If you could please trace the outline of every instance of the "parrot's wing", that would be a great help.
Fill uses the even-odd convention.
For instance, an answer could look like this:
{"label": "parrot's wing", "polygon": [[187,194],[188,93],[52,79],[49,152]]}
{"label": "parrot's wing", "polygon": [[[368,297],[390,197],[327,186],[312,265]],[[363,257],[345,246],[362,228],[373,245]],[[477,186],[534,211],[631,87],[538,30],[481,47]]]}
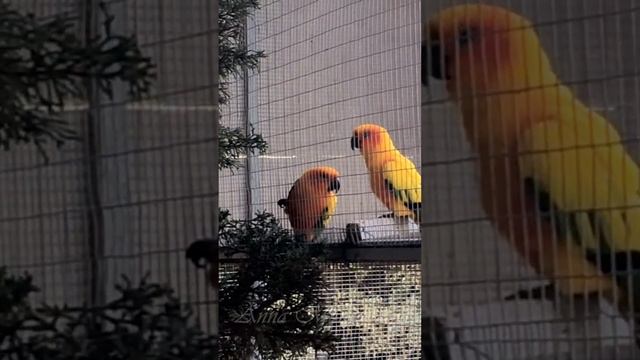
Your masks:
{"label": "parrot's wing", "polygon": [[287,199],[280,199],[277,203],[278,206],[283,209],[286,214],[288,214],[289,201],[292,197],[293,194],[297,191],[299,186],[300,186],[300,182],[299,179],[294,182],[287,195]]}
{"label": "parrot's wing", "polygon": [[325,198],[326,202],[326,206],[322,210],[321,215],[318,219],[314,227],[320,229],[325,229],[328,224],[331,218],[335,213],[337,205],[337,196],[333,195],[330,195]]}
{"label": "parrot's wing", "polygon": [[[627,260],[614,263],[616,270],[620,271],[629,267],[640,268],[640,198],[638,194],[638,168],[625,151],[619,140],[619,136],[613,127],[602,118],[590,118],[583,121],[546,121],[533,126],[519,139],[520,163],[523,191],[535,200],[539,217],[544,221],[551,221],[559,238],[582,246],[585,250],[585,258],[605,272],[613,271],[613,259],[631,259],[631,264]],[[630,253],[630,257],[622,256]]]}
{"label": "parrot's wing", "polygon": [[402,202],[404,206],[411,210],[418,220],[421,209],[421,177],[414,165],[411,161],[403,157],[396,160],[387,162],[384,166],[382,174],[385,187],[395,199]]}
{"label": "parrot's wing", "polygon": [[321,215],[318,218],[314,224],[314,228],[317,229],[324,229],[326,226],[331,216],[329,213],[329,208],[325,207],[322,211]]}

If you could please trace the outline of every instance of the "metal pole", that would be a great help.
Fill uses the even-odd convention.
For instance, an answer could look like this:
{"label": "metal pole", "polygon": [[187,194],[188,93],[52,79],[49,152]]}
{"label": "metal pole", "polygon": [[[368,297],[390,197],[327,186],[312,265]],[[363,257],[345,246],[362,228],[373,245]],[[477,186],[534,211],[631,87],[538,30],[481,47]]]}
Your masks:
{"label": "metal pole", "polygon": [[[95,80],[91,79],[86,82],[89,108],[84,126],[84,175],[86,187],[85,198],[87,228],[87,241],[89,264],[89,286],[88,303],[93,306],[101,304],[106,300],[103,286],[105,273],[103,268],[104,250],[104,222],[101,204],[99,184],[99,166],[100,142],[99,123],[101,119],[100,105],[101,101],[97,84]],[[99,33],[99,24],[97,8],[99,0],[86,0],[79,3],[84,19],[84,36],[87,43]]]}
{"label": "metal pole", "polygon": [[[110,298],[114,291],[114,285],[119,279],[122,274],[126,274],[133,281],[138,281],[133,275],[140,276],[133,265],[136,260],[111,257],[113,255],[134,253],[136,244],[130,237],[131,223],[135,216],[130,213],[134,211],[132,207],[120,207],[110,209],[102,213],[102,220],[104,224],[102,231],[104,255],[111,259],[103,261],[104,276],[102,284],[106,298]],[[101,99],[101,119],[95,125],[98,130],[101,154],[113,154],[127,148],[128,130],[131,125],[125,103],[128,98],[127,85],[122,82],[113,82],[113,99],[108,99],[104,94],[97,94]],[[129,175],[129,166],[126,157],[109,157],[100,160],[97,164],[100,173],[99,182],[99,194],[102,205],[123,204],[131,200],[128,183],[132,179]],[[114,2],[109,4],[107,10],[112,19],[109,30],[115,34],[124,35],[128,34],[128,2]],[[102,36],[107,31],[102,24],[104,17],[101,9],[93,8],[99,15],[95,17],[100,21],[98,30]]]}
{"label": "metal pole", "polygon": [[[251,219],[253,212],[252,206],[253,202],[252,195],[252,159],[252,154],[248,151],[246,161],[245,187],[246,197],[246,219]],[[251,123],[249,113],[249,70],[245,67],[242,72],[243,88],[243,113],[245,124],[245,134],[248,135],[251,133]],[[244,18],[244,36],[243,41],[245,48],[248,48],[248,19]]]}
{"label": "metal pole", "polygon": [[[258,174],[259,166],[259,159],[251,154],[247,154],[247,166],[246,170],[247,186],[247,219],[252,218],[255,211],[254,204],[261,203],[260,194],[257,189],[259,189],[259,178]],[[255,76],[250,77],[249,72],[246,68],[244,71],[245,97],[245,101],[244,105],[246,110],[246,130],[248,134],[251,129],[251,125],[257,123],[258,118],[257,101],[257,82]],[[248,50],[255,50],[256,36],[256,28],[247,26],[250,19],[245,19],[245,39]]]}
{"label": "metal pole", "polygon": [[[432,275],[433,263],[430,258],[435,255],[428,251],[429,245],[429,240],[433,241],[433,237],[429,237],[429,229],[425,224],[425,219],[429,217],[428,207],[424,206],[422,211],[420,221],[421,251],[421,354],[422,360],[452,360],[450,345],[446,335],[446,317],[440,318],[442,314],[435,310],[434,299],[438,299],[438,290],[429,287],[429,276]],[[428,93],[421,82],[421,95],[420,99],[421,115],[421,144],[425,144],[431,136],[429,127],[425,126],[428,115],[428,110],[424,105],[428,99]],[[429,180],[427,163],[431,157],[428,146],[421,145],[421,165],[423,195],[429,187],[427,179]],[[421,24],[426,23],[429,16],[426,0],[421,0]],[[422,38],[423,33],[421,25],[419,30],[421,35],[421,46],[426,39]],[[424,69],[421,63],[427,60],[421,58],[419,62],[421,73]],[[418,53],[423,54],[422,50]]]}
{"label": "metal pole", "polygon": [[[218,63],[218,37],[219,31],[218,24],[219,0],[214,0],[210,2],[211,6],[209,10],[209,24],[212,30],[208,39],[209,57],[210,67],[212,70],[212,82],[211,101],[214,106],[218,105],[219,64]],[[213,216],[212,233],[216,246],[214,257],[219,255],[217,247],[218,241],[218,218],[219,204],[218,167],[219,151],[214,151],[212,158],[212,165],[216,171],[212,171],[213,181],[213,198],[212,202],[213,210]],[[210,279],[213,288],[212,301],[212,318],[210,331],[212,336],[219,337],[218,293],[219,285],[218,277]],[[217,149],[219,143],[218,124],[220,117],[219,108],[213,114],[213,131],[214,145]],[[218,266],[217,260],[213,266]],[[217,274],[219,272],[215,271],[213,273]]]}
{"label": "metal pole", "polygon": [[[424,225],[426,216],[426,208],[423,207],[422,215],[420,219],[421,251],[421,307],[422,319],[421,340],[422,344],[421,348],[422,354],[421,358],[425,360],[429,359],[429,355],[430,349],[427,347],[438,339],[431,338],[428,324],[431,324],[428,318],[429,312],[429,300],[427,295],[429,291],[427,284],[428,272],[428,259],[426,229]],[[422,175],[421,187],[424,191],[428,185],[426,182],[427,176],[424,176],[427,170],[425,164],[430,155],[426,153],[427,147],[421,145],[421,171]],[[425,24],[427,17],[426,0],[421,0],[421,22]],[[421,144],[427,139],[429,139],[428,129],[424,125],[424,121],[421,121]],[[420,104],[425,103],[427,95],[424,88],[421,84],[421,95]],[[421,105],[421,120],[427,118],[427,109]],[[422,35],[422,26],[420,26],[420,32]],[[425,60],[421,59],[420,63]]]}

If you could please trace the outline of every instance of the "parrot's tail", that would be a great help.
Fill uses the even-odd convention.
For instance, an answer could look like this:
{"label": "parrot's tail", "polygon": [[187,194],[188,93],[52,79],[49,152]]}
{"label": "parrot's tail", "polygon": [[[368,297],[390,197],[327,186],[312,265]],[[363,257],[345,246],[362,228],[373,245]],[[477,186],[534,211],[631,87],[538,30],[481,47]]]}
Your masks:
{"label": "parrot's tail", "polygon": [[[617,284],[624,290],[621,296],[619,309],[622,314],[626,314],[632,322],[633,333],[636,345],[640,350],[640,263],[638,263],[639,258],[637,252],[631,252],[631,257],[626,252],[624,261],[621,256],[616,257],[620,262],[622,266],[616,265],[617,269],[623,268],[617,273]],[[627,261],[630,257],[632,262]]]}
{"label": "parrot's tail", "polygon": [[[633,329],[636,346],[640,349],[640,253],[637,251],[629,251],[627,252],[617,253],[616,261],[621,264],[624,274],[628,275],[621,277],[624,279],[626,287],[632,287],[628,290],[630,293],[630,300],[633,306],[631,313],[633,320]],[[615,267],[621,267],[617,263]]]}
{"label": "parrot's tail", "polygon": [[635,343],[637,348],[640,349],[640,319],[637,315],[634,322],[634,335]]}
{"label": "parrot's tail", "polygon": [[623,305],[618,308],[623,315],[626,314],[631,323],[630,327],[633,331],[633,335],[635,342],[637,348],[640,349],[640,301],[636,300],[635,295],[633,300],[634,304],[633,309],[629,306],[627,301],[622,301]]}
{"label": "parrot's tail", "polygon": [[414,222],[419,225],[420,224],[421,214],[421,202],[417,202],[405,201],[403,204],[412,212],[411,217]]}
{"label": "parrot's tail", "polygon": [[640,349],[640,274],[636,274],[636,271],[633,271],[632,280],[631,280],[633,288],[631,296],[632,296],[633,307],[631,314],[633,318],[633,330],[635,342],[638,349]]}

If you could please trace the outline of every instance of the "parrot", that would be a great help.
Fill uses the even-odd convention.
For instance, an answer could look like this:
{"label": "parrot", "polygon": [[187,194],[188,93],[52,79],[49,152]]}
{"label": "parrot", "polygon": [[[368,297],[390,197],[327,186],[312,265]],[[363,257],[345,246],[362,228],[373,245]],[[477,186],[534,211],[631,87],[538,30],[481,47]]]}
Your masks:
{"label": "parrot", "polygon": [[290,190],[286,199],[280,199],[277,203],[287,215],[296,237],[307,242],[315,241],[328,224],[335,213],[338,201],[337,194],[340,189],[339,172],[334,168],[326,166],[318,166],[306,170],[295,182]]}
{"label": "parrot", "polygon": [[421,201],[422,197],[421,186],[421,176],[413,162],[403,155],[396,148],[388,132],[384,127],[374,124],[361,124],[354,129],[351,139],[351,150],[359,149],[364,158],[369,174],[370,185],[373,193],[392,212],[392,216],[399,218],[410,218],[418,225],[421,217]]}
{"label": "parrot", "polygon": [[213,239],[200,239],[190,244],[185,253],[187,259],[191,261],[196,268],[207,270],[208,276],[207,276],[212,287],[217,288],[219,270],[218,247],[217,241]]}
{"label": "parrot", "polygon": [[450,99],[459,109],[466,138],[477,155],[476,162],[483,208],[494,226],[532,268],[549,279],[554,290],[569,296],[591,296],[598,293],[614,304],[635,323],[636,343],[640,345],[638,317],[631,316],[631,308],[640,309],[640,170],[622,144],[620,134],[611,122],[579,100],[557,75],[530,20],[505,8],[482,4],[469,4],[449,7],[439,11],[423,25],[421,83],[429,87],[429,78],[444,82]]}

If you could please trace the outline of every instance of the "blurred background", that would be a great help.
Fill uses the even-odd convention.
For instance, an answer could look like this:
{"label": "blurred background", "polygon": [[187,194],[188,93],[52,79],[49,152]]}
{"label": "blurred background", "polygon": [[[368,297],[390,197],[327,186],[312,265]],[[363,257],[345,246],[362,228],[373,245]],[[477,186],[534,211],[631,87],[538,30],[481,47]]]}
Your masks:
{"label": "blurred background", "polygon": [[[32,145],[0,153],[0,232],[6,238],[1,242],[0,261],[12,272],[29,271],[41,290],[34,300],[57,304],[98,303],[112,297],[112,285],[125,273],[135,282],[148,272],[151,280],[172,285],[181,299],[194,306],[205,329],[213,324],[211,291],[206,279],[185,261],[184,250],[193,240],[211,235],[216,193],[214,152],[215,70],[212,48],[216,19],[211,0],[112,0],[108,1],[18,0],[12,2],[20,9],[43,17],[67,12],[81,19],[99,14],[102,3],[114,17],[112,32],[137,36],[143,51],[158,67],[153,93],[142,101],[130,102],[124,88],[116,87],[113,100],[94,95],[89,102],[76,102],[64,108],[64,114],[84,140],[66,144],[61,151],[49,147],[50,162],[46,163]],[[328,233],[333,242],[343,242],[347,223],[393,223],[377,217],[388,212],[370,191],[368,174],[362,156],[349,147],[353,127],[369,121],[387,127],[397,147],[416,164],[420,163],[419,86],[420,0],[344,0],[327,2],[283,0],[265,0],[255,15],[247,19],[246,36],[249,48],[266,52],[258,73],[238,73],[229,85],[231,100],[220,110],[223,125],[251,129],[263,135],[270,147],[265,154],[247,156],[238,170],[219,173],[220,207],[230,209],[233,218],[246,219],[258,211],[271,211],[289,228],[286,216],[276,204],[307,167],[329,165],[340,170],[342,182],[338,209]],[[309,354],[308,359],[419,359],[420,288],[419,239],[416,231],[397,231],[380,238],[374,233],[357,258],[336,259],[323,265],[329,288],[322,295],[330,309],[332,331],[341,338],[333,354]]]}
{"label": "blurred background", "polygon": [[[604,305],[595,319],[586,320],[587,312],[581,317],[568,319],[561,316],[562,309],[549,302],[539,301],[504,302],[499,299],[516,291],[544,283],[493,229],[480,205],[475,159],[465,138],[457,110],[448,100],[443,83],[434,82],[429,88],[423,88],[422,113],[423,139],[422,143],[423,171],[426,177],[423,237],[423,312],[447,318],[454,359],[538,359],[565,358],[584,359],[635,358],[640,355],[634,349],[628,327],[615,310]],[[581,100],[611,121],[621,132],[625,146],[637,161],[639,153],[638,140],[640,125],[638,118],[640,108],[639,53],[640,9],[634,0],[488,0],[481,3],[504,6],[531,19],[557,74]],[[430,0],[423,3],[423,17],[428,18],[439,10],[456,4],[471,3],[476,1]],[[571,320],[588,329],[586,336],[567,332]]]}
{"label": "blurred background", "polygon": [[[82,140],[68,142],[60,149],[47,146],[48,164],[32,145],[26,145],[1,153],[0,188],[0,232],[3,236],[0,253],[0,262],[12,272],[30,272],[40,290],[34,300],[57,304],[99,303],[113,297],[113,285],[124,273],[136,282],[148,272],[152,280],[170,284],[184,300],[197,306],[206,301],[210,295],[207,285],[186,261],[183,250],[193,239],[211,235],[216,167],[210,156],[218,148],[214,141],[213,94],[218,90],[214,81],[215,69],[209,48],[215,36],[214,25],[217,20],[209,1],[191,1],[187,8],[182,1],[108,1],[104,3],[115,19],[111,26],[114,33],[137,36],[141,49],[157,66],[157,78],[151,94],[144,101],[130,102],[125,85],[116,85],[112,101],[102,96],[92,96],[88,102],[71,103],[64,110],[64,116],[78,133]],[[23,1],[11,2],[20,10],[45,17],[65,13],[78,19],[78,32],[84,39],[86,20],[90,15],[102,23],[100,2],[51,0]],[[206,320],[209,305],[201,305],[202,315]]]}

